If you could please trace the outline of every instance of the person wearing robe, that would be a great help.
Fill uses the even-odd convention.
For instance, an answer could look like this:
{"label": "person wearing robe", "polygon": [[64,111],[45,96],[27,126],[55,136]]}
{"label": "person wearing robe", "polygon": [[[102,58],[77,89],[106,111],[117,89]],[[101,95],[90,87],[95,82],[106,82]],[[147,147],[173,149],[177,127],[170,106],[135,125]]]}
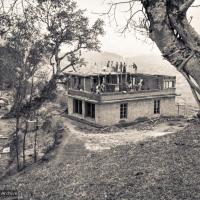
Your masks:
{"label": "person wearing robe", "polygon": [[101,87],[99,83],[96,87],[96,93],[99,94],[100,94],[101,90]]}
{"label": "person wearing robe", "polygon": [[124,71],[123,70],[123,64],[124,63],[120,62],[120,72]]}
{"label": "person wearing robe", "polygon": [[110,61],[108,61],[107,64],[107,68],[111,67],[110,66]]}
{"label": "person wearing robe", "polygon": [[116,62],[116,66],[115,71],[118,72],[119,64],[120,63]]}
{"label": "person wearing robe", "polygon": [[124,61],[123,69],[123,73],[126,73],[126,63]]}
{"label": "person wearing robe", "polygon": [[135,71],[136,74],[137,72],[137,66],[134,62],[132,66],[132,67]]}
{"label": "person wearing robe", "polygon": [[142,90],[143,82],[143,80],[141,78],[140,81],[138,84],[138,91]]}

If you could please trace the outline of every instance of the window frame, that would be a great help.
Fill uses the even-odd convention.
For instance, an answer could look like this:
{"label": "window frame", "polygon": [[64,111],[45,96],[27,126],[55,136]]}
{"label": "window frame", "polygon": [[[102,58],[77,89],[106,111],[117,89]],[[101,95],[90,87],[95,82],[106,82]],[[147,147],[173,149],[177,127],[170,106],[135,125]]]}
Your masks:
{"label": "window frame", "polygon": [[128,103],[121,103],[120,106],[120,119],[127,119],[128,117]]}
{"label": "window frame", "polygon": [[82,115],[83,111],[82,100],[77,99],[73,99],[73,113],[74,113]]}
{"label": "window frame", "polygon": [[160,106],[161,108],[160,104],[161,106],[161,100],[160,99],[156,99],[155,101],[154,99],[154,114],[160,114],[160,109],[161,111]]}
{"label": "window frame", "polygon": [[85,103],[85,117],[89,117],[93,119],[95,119],[96,111],[96,107],[94,103],[86,102]]}

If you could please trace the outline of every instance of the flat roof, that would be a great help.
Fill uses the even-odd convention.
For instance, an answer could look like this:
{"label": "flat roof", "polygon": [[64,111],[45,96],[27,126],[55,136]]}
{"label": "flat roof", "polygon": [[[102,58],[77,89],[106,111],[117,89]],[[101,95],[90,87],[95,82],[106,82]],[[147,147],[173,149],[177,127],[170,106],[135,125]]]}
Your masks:
{"label": "flat roof", "polygon": [[172,78],[176,78],[176,76],[165,75],[155,74],[139,73],[134,73],[128,72],[124,73],[120,72],[105,72],[95,73],[91,72],[93,73],[76,72],[68,72],[64,74],[67,75],[76,76],[85,77],[98,76],[113,75],[129,74],[130,75],[138,76],[153,77],[161,77]]}

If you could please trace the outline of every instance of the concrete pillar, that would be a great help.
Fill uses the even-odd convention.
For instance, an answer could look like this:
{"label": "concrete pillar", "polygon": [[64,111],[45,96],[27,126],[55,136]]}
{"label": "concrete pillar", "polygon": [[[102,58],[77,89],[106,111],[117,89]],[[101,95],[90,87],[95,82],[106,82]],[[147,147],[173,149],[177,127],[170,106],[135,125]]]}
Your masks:
{"label": "concrete pillar", "polygon": [[85,110],[85,101],[82,101],[82,116],[84,119],[86,115]]}
{"label": "concrete pillar", "polygon": [[95,122],[98,124],[100,124],[100,119],[101,121],[100,117],[101,113],[100,115],[100,105],[99,104],[95,104]]}
{"label": "concrete pillar", "polygon": [[130,75],[131,83],[133,89],[133,77],[134,76]]}
{"label": "concrete pillar", "polygon": [[83,81],[83,89],[85,92],[86,88],[86,79],[85,81],[86,78],[84,76]]}
{"label": "concrete pillar", "polygon": [[117,83],[119,86],[119,75],[117,75]]}
{"label": "concrete pillar", "polygon": [[107,83],[106,82],[106,79],[104,75],[103,80],[103,84]]}
{"label": "concrete pillar", "polygon": [[93,87],[93,77],[90,77],[90,89],[94,88]]}
{"label": "concrete pillar", "polygon": [[70,76],[70,86],[71,90],[73,87],[73,78],[74,77]]}
{"label": "concrete pillar", "polygon": [[117,80],[116,91],[119,91],[119,75],[117,75]]}
{"label": "concrete pillar", "polygon": [[127,83],[127,73],[125,73],[125,83]]}

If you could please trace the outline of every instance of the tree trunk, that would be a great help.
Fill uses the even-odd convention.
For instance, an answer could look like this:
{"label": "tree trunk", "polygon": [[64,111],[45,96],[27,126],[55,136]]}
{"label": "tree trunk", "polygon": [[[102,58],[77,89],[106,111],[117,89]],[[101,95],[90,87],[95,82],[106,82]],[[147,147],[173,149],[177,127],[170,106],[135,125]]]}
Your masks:
{"label": "tree trunk", "polygon": [[192,90],[197,102],[198,106],[200,107],[199,95],[200,93],[200,37],[191,26],[188,21],[186,17],[187,6],[188,0],[183,0],[179,1],[173,0],[153,0],[151,1],[147,0],[143,0],[142,3],[146,11],[149,22],[150,20],[150,25],[149,30],[150,38],[155,42],[162,53],[164,58],[166,59],[174,66],[180,71],[187,80]]}
{"label": "tree trunk", "polygon": [[20,171],[20,160],[19,156],[20,152],[19,147],[19,125],[20,117],[17,117],[16,120],[16,124],[15,139],[16,139],[15,144],[16,155],[17,165],[17,170]]}
{"label": "tree trunk", "polygon": [[33,81],[34,77],[32,77],[31,81],[31,85],[30,98],[29,102],[31,102],[32,101],[33,91],[34,86]]}
{"label": "tree trunk", "polygon": [[26,120],[25,124],[26,122],[25,127],[24,133],[23,144],[23,168],[25,168],[26,162],[25,149],[26,151],[26,137],[28,129],[28,125]]}
{"label": "tree trunk", "polygon": [[37,160],[37,141],[38,127],[38,122],[37,120],[37,125],[34,138],[34,161],[36,164]]}

